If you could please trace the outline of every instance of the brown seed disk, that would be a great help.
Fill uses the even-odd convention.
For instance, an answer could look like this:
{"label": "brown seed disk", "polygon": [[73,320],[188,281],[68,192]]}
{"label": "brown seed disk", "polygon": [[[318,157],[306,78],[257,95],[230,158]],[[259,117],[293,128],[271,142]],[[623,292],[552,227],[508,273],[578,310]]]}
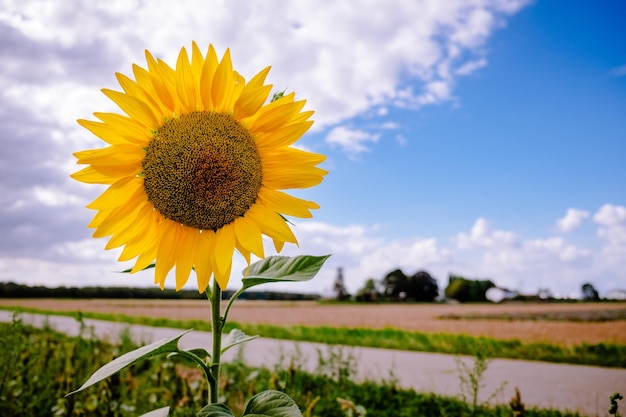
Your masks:
{"label": "brown seed disk", "polygon": [[157,210],[167,218],[191,227],[204,230],[216,230],[242,216],[257,199],[262,180],[262,163],[254,141],[247,129],[227,114],[208,112],[193,112],[167,121],[154,135],[146,150],[146,156],[143,163],[144,186],[149,199]]}

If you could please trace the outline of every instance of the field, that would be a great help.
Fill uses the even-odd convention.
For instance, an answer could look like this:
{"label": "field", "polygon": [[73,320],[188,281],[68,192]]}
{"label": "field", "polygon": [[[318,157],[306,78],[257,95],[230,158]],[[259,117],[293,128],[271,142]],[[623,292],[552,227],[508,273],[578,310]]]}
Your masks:
{"label": "field", "polygon": [[[229,315],[229,321],[243,323],[288,326],[300,325],[313,327],[318,326],[353,327],[374,329],[391,328],[428,333],[444,333],[483,336],[499,339],[517,339],[523,342],[541,342],[564,346],[604,343],[626,344],[626,303],[587,303],[481,304],[459,305],[437,304],[341,304],[297,301],[297,302],[245,301],[241,300],[236,302]],[[0,306],[19,306],[49,310],[112,313],[159,318],[182,319],[208,319],[211,315],[208,301],[186,300],[69,300],[47,299],[0,299]]]}

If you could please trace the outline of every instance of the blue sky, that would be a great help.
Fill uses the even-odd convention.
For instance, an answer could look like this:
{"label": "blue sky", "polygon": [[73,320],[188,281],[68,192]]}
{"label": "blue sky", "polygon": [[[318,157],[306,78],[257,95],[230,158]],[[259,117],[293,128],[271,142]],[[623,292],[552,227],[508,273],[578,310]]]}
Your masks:
{"label": "blue sky", "polygon": [[311,220],[294,220],[300,247],[286,247],[285,254],[334,254],[320,276],[309,283],[273,289],[327,293],[339,267],[343,267],[348,289],[354,293],[368,277],[379,279],[398,266],[409,275],[423,268],[436,277],[443,289],[450,273],[494,280],[497,284],[531,293],[545,286],[557,294],[578,294],[581,284],[590,280],[602,293],[626,286],[626,51],[626,6],[621,2],[495,0],[399,2],[392,8],[376,1],[335,2],[275,0],[261,3],[186,0],[173,10],[167,2],[110,2],[105,10],[89,4],[0,1],[0,56],[6,64],[0,70],[0,139],[5,150],[0,156],[0,279],[32,284],[61,285],[153,285],[149,272],[129,277],[115,272],[128,265],[116,263],[116,251],[104,251],[105,239],[92,239],[86,225],[93,213],[83,207],[101,191],[72,182],[67,175],[77,169],[70,153],[100,145],[74,122],[96,111],[117,111],[98,90],[103,87],[116,88],[114,72],[130,73],[131,62],[144,66],[143,51],[147,48],[173,65],[178,50],[196,40],[202,49],[212,42],[220,52],[230,46],[235,68],[247,78],[271,64],[270,80],[277,89],[295,90],[315,112],[316,125],[298,145],[329,156],[323,166],[331,172],[319,187],[294,193],[322,205]]}

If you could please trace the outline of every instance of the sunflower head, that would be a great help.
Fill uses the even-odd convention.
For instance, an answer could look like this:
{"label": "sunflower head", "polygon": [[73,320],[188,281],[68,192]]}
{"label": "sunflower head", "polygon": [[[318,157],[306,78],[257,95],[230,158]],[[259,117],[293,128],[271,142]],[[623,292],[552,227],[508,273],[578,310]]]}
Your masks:
{"label": "sunflower head", "polygon": [[175,268],[176,288],[180,289],[187,281],[193,268],[196,274],[199,292],[204,291],[213,275],[222,290],[227,286],[235,249],[250,263],[250,256],[264,257],[263,235],[271,238],[277,251],[281,250],[285,242],[298,243],[284,216],[311,217],[310,210],[320,208],[316,203],[291,196],[281,190],[312,187],[320,183],[327,171],[317,167],[326,157],[291,147],[312,125],[312,111],[303,111],[305,100],[295,100],[294,93],[276,95],[270,103],[267,98],[273,86],[265,84],[269,66],[247,81],[233,69],[228,49],[220,61],[212,45],[204,55],[193,42],[191,58],[182,47],[174,69],[146,51],[147,69],[133,64],[134,79],[121,74],[116,74],[123,91],[103,90],[104,94],[117,104],[124,114],[94,113],[98,121],[78,120],[80,124],[105,142],[106,147],[74,153],[79,164],[89,165],[71,176],[78,181],[108,185],[107,189],[87,207],[97,211],[89,226],[95,229],[94,237],[111,236],[105,248],[123,247],[119,260],[126,261],[136,258],[132,272],[141,270],[155,262],[155,282],[163,288],[167,274]]}

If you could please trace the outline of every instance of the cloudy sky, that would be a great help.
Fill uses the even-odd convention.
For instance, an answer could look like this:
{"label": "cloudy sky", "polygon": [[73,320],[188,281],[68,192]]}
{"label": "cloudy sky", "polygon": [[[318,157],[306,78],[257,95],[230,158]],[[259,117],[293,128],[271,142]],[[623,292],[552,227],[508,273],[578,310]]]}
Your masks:
{"label": "cloudy sky", "polygon": [[287,248],[285,254],[334,254],[314,282],[273,289],[325,293],[331,288],[338,267],[343,267],[348,290],[354,293],[368,277],[379,279],[392,269],[402,268],[408,275],[425,268],[445,287],[450,273],[475,278],[490,278],[499,285],[532,293],[544,287],[557,294],[578,293],[582,282],[592,282],[601,293],[626,285],[626,30],[626,7],[622,1],[430,0],[381,1],[271,0],[261,2],[204,0],[179,2],[114,0],[108,2],[0,0],[0,144],[0,280],[53,286],[111,285],[152,286],[152,274],[144,272],[132,276],[116,273],[129,265],[116,263],[118,252],[104,250],[105,239],[93,239],[86,226],[94,213],[84,207],[103,190],[71,180],[68,175],[78,169],[71,152],[102,146],[97,139],[75,123],[78,118],[92,119],[92,112],[119,111],[100,91],[102,87],[117,89],[115,71],[131,75],[132,62],[145,67],[144,49],[174,65],[179,49],[195,40],[203,49],[213,42],[219,54],[230,47],[235,68],[247,78],[271,64],[269,80],[279,90],[295,91],[316,114],[314,127],[299,145],[329,157],[323,165],[330,173],[320,187],[295,193],[322,205],[312,220],[295,220],[300,247]]}

